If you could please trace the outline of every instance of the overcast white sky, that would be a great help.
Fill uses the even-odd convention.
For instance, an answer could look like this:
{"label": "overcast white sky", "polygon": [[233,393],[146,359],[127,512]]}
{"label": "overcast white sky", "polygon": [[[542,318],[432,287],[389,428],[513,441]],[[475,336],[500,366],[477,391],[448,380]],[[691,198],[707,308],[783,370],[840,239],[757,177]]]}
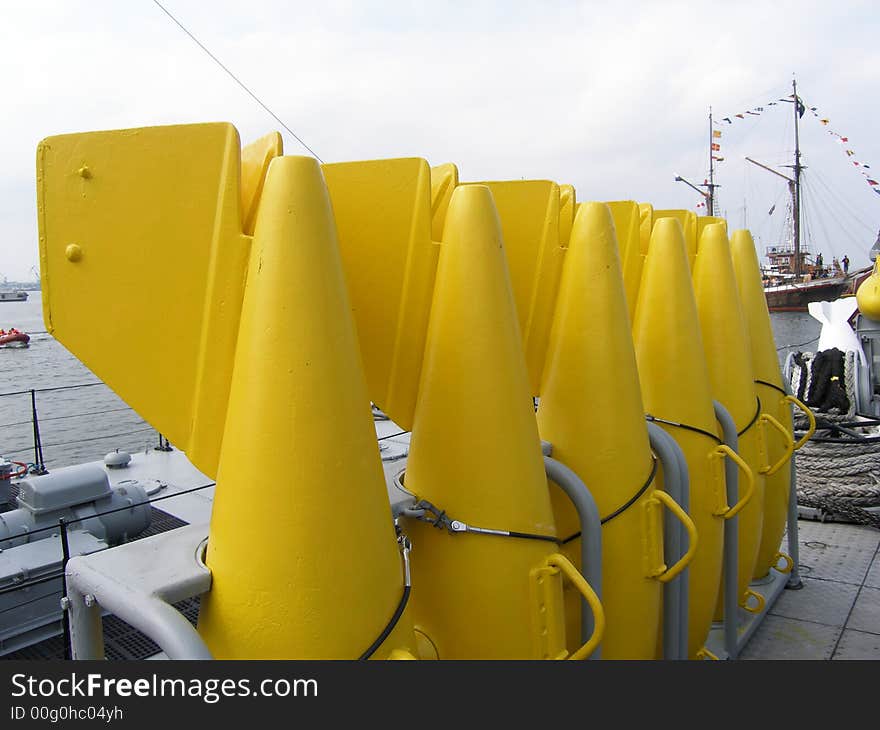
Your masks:
{"label": "overcast white sky", "polygon": [[[774,2],[479,2],[364,2],[329,0],[307,2],[162,0],[163,4],[326,161],[421,155],[431,163],[456,162],[463,180],[547,178],[576,185],[578,200],[636,199],[660,207],[695,208],[700,196],[673,179],[677,173],[699,184],[707,173],[708,106],[719,118],[763,106],[766,112],[722,127],[719,202],[734,229],[746,222],[764,246],[780,238],[786,197],[785,182],[744,162],[745,154],[774,165],[789,163],[793,146],[791,105],[765,106],[790,92],[793,73],[801,96],[831,123],[825,127],[808,111],[801,123],[806,180],[805,197],[813,248],[829,258],[847,253],[855,266],[864,264],[880,225],[880,200],[851,162],[859,159],[880,175],[880,143],[875,132],[880,111],[880,13],[876,1]],[[149,0],[1,1],[0,55],[3,102],[4,171],[0,178],[0,278],[27,280],[38,263],[34,165],[36,143],[51,134],[163,124],[226,120],[236,124],[244,143],[278,125]],[[286,153],[306,152],[285,132]],[[839,145],[829,129],[849,138]]]}

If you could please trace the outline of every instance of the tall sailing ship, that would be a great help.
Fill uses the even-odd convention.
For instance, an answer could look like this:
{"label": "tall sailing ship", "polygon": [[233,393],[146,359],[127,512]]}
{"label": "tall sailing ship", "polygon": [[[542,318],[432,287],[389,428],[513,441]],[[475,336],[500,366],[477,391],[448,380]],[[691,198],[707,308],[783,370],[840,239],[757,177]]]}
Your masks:
{"label": "tall sailing ship", "polygon": [[[744,158],[750,163],[785,180],[789,189],[788,224],[784,242],[766,246],[763,252],[765,262],[762,266],[764,290],[770,312],[791,311],[807,311],[810,301],[832,301],[842,296],[854,295],[858,287],[870,274],[872,266],[849,271],[848,260],[842,263],[835,258],[830,262],[823,261],[822,253],[814,254],[802,236],[803,206],[801,191],[801,178],[805,167],[802,163],[799,141],[799,121],[806,108],[804,102],[797,94],[796,80],[792,80],[791,98],[779,100],[792,102],[794,123],[794,159],[790,167],[792,171],[791,177],[749,157]],[[724,159],[713,154],[720,148],[715,138],[721,135],[714,130],[711,111],[709,118],[709,176],[701,186],[695,186],[678,176],[675,180],[687,183],[703,196],[708,215],[716,215],[715,189],[719,187],[714,181],[714,161]],[[880,249],[880,233],[869,255],[872,260]]]}

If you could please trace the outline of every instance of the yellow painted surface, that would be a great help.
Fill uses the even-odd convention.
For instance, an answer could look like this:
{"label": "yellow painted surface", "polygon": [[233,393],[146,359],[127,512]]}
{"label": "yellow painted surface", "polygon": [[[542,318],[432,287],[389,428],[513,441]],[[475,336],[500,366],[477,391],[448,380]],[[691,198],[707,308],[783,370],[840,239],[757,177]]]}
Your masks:
{"label": "yellow painted surface", "polygon": [[257,212],[268,166],[273,158],[283,155],[283,143],[280,133],[272,132],[243,147],[241,154],[241,203],[243,230],[248,235],[253,235]]}
{"label": "yellow painted surface", "polygon": [[[307,157],[280,157],[271,162],[257,221],[246,287],[206,558],[213,575],[212,590],[203,597],[198,629],[217,658],[357,658],[379,636],[396,609],[403,591],[403,576],[388,501],[329,198],[317,161]],[[383,659],[396,650],[415,651],[415,639],[406,615],[375,656]]]}
{"label": "yellow painted surface", "polygon": [[431,167],[430,171],[431,183],[431,205],[432,227],[432,237],[434,241],[441,241],[443,229],[450,199],[455,188],[459,183],[459,176],[457,166],[452,163],[445,163],[440,165]]}
{"label": "yellow painted surface", "polygon": [[[757,253],[750,233],[746,230],[736,230],[730,235],[731,252],[741,303],[749,337],[753,374],[763,411],[777,419],[793,435],[791,407],[784,399],[782,376],[761,277]],[[763,528],[753,578],[765,577],[774,562],[786,525],[790,488],[790,468],[784,466],[773,474],[765,476],[765,495]],[[785,445],[781,437],[767,430],[765,440],[769,464],[775,464],[785,453]],[[756,381],[765,381],[769,386]]]}
{"label": "yellow painted surface", "polygon": [[[662,217],[655,222],[645,263],[636,311],[633,333],[644,407],[653,416],[695,427],[713,434],[717,433],[710,382],[681,225],[676,217]],[[717,597],[722,566],[723,520],[719,515],[726,507],[720,460],[709,458],[718,443],[706,435],[661,424],[679,444],[687,462],[690,479],[690,514],[698,529],[699,544],[689,571],[689,655],[693,658],[702,647],[710,629]]]}
{"label": "yellow painted surface", "polygon": [[[609,207],[600,203],[584,203],[577,214],[565,260],[541,388],[538,422],[541,437],[553,443],[553,456],[574,470],[592,493],[603,518],[619,509],[641,488],[653,468],[613,222]],[[654,492],[652,485],[637,502],[602,527],[603,604],[607,621],[601,656],[608,659],[649,659],[654,657],[660,619],[661,583],[647,575],[643,558],[646,535],[645,504]],[[551,494],[558,534],[563,539],[580,531],[578,516],[568,497],[553,484]],[[568,649],[576,646],[580,628],[580,597],[572,590],[567,591]],[[565,553],[579,567],[581,543],[579,538],[565,545]],[[654,533],[654,549],[662,550],[662,531]]]}
{"label": "yellow painted surface", "polygon": [[699,251],[699,245],[702,238],[702,234],[706,227],[718,223],[723,225],[726,233],[727,229],[727,222],[724,218],[716,216],[696,216],[696,230],[697,252]]}
{"label": "yellow painted surface", "polygon": [[[761,423],[758,419],[756,386],[752,373],[752,361],[747,329],[740,302],[725,224],[719,222],[705,226],[699,244],[693,274],[693,281],[704,349],[714,399],[721,403],[731,415],[739,435],[737,451],[752,471],[755,485],[754,494],[737,516],[738,555],[737,602],[743,603],[752,577],[762,534],[765,480],[761,470],[767,463]],[[743,476],[739,474],[737,502],[745,494],[746,484]],[[723,586],[716,611],[716,621],[723,617]]]}
{"label": "yellow painted surface", "polygon": [[431,173],[423,159],[411,158],[329,164],[323,166],[337,227],[341,254],[365,368],[370,398],[399,425],[410,429],[416,399],[438,251],[431,237]]}
{"label": "yellow painted surface", "polygon": [[653,229],[654,218],[654,214],[652,205],[648,203],[639,203],[640,227],[640,235],[639,239],[641,252],[644,257],[647,254]]}
{"label": "yellow painted surface", "polygon": [[564,248],[568,246],[575,215],[576,208],[577,204],[576,199],[576,192],[574,186],[567,184],[563,184],[559,186],[560,194],[559,233],[560,246]]}
{"label": "yellow painted surface", "polygon": [[618,244],[627,304],[628,318],[630,323],[634,320],[635,310],[641,278],[644,260],[644,256],[641,246],[641,230],[642,222],[640,210],[638,204],[632,201],[617,201],[607,203],[613,218]]}
{"label": "yellow painted surface", "polygon": [[[215,476],[226,411],[250,241],[242,232],[239,174],[240,141],[233,125],[220,123],[145,128],[65,135],[43,139],[37,150],[38,210],[44,318],[47,330],[146,420],[179,447],[204,474]],[[80,252],[68,258],[70,245]]]}
{"label": "yellow painted surface", "polygon": [[880,320],[880,271],[878,271],[878,265],[875,259],[874,269],[871,274],[859,287],[856,293],[858,307],[861,314],[870,319],[875,320]]}
{"label": "yellow painted surface", "polygon": [[560,244],[560,190],[556,183],[548,181],[526,181],[477,183],[488,186],[492,193],[501,223],[507,262],[529,376],[530,388],[533,395],[537,396],[565,249]]}
{"label": "yellow painted surface", "polygon": [[[438,267],[420,389],[405,480],[406,488],[447,512],[450,517],[479,527],[554,535],[555,529],[500,226],[490,191],[480,184],[456,187],[448,210]],[[564,630],[555,647],[542,648],[533,610],[529,576],[557,547],[549,542],[446,532],[419,521],[407,520],[405,528],[413,541],[412,565],[413,575],[412,613],[416,627],[433,641],[440,659],[469,658],[538,658],[565,653]],[[554,601],[562,605],[560,589]]]}
{"label": "yellow painted surface", "polygon": [[679,221],[682,227],[688,257],[689,267],[692,272],[697,248],[697,217],[695,213],[689,210],[675,209],[660,210],[654,209],[653,214],[655,224],[658,219],[671,217]]}

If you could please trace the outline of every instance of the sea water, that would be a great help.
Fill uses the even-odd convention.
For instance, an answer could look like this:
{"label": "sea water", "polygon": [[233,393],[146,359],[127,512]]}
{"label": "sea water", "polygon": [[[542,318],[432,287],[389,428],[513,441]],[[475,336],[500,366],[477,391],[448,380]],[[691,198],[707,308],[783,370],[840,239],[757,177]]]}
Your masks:
{"label": "sea water", "polygon": [[[0,328],[7,329],[14,327],[31,335],[30,345],[26,348],[0,347],[0,456],[24,463],[35,463],[31,388],[34,392],[44,462],[48,468],[99,460],[115,448],[133,452],[154,448],[158,443],[158,433],[130,408],[45,330],[42,314],[41,291],[31,291],[26,302],[0,302]],[[806,313],[773,313],[771,319],[781,365],[789,352],[814,350],[821,325]]]}
{"label": "sea water", "polygon": [[98,460],[117,448],[131,453],[158,446],[158,434],[53,337],[46,333],[42,315],[41,291],[31,291],[26,302],[0,302],[0,328],[7,330],[13,327],[31,336],[29,347],[0,346],[0,456],[28,464],[35,462],[32,396],[29,390],[33,389],[44,463],[49,468]]}

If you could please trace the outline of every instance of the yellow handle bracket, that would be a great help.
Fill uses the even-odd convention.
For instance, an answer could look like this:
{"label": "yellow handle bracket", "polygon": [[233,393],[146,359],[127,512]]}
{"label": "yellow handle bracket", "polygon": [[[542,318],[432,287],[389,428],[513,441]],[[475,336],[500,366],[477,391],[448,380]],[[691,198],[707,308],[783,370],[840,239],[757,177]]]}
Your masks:
{"label": "yellow handle bracket", "polygon": [[805,435],[799,441],[795,443],[793,449],[797,452],[814,434],[817,426],[815,416],[809,407],[793,395],[785,395],[784,400],[794,405],[807,416],[809,423],[809,427]]}
{"label": "yellow handle bracket", "polygon": [[666,583],[678,576],[691,562],[695,554],[698,542],[698,534],[696,526],[692,519],[668,493],[658,489],[654,491],[652,496],[666,506],[683,524],[688,534],[689,546],[684,555],[673,565],[664,572],[656,577],[659,582]]}
{"label": "yellow handle bracket", "polygon": [[778,431],[782,436],[785,442],[785,454],[772,466],[768,465],[760,469],[759,473],[770,476],[776,473],[791,457],[795,448],[794,441],[791,434],[777,419],[766,413],[762,413],[759,420],[762,424],[768,424]]}
{"label": "yellow handle bracket", "polygon": [[746,479],[747,485],[745,492],[738,502],[734,506],[729,508],[721,515],[726,519],[730,519],[738,514],[747,504],[754,494],[755,490],[755,481],[753,472],[744,460],[735,451],[725,444],[721,444],[712,453],[720,457],[725,457],[732,459]]}
{"label": "yellow handle bracket", "polygon": [[595,651],[604,636],[605,624],[605,615],[600,599],[593,589],[567,557],[559,553],[554,553],[546,558],[545,565],[551,568],[556,568],[564,574],[581,594],[589,606],[593,614],[594,629],[592,634],[586,643],[567,658],[573,660],[586,659]]}

